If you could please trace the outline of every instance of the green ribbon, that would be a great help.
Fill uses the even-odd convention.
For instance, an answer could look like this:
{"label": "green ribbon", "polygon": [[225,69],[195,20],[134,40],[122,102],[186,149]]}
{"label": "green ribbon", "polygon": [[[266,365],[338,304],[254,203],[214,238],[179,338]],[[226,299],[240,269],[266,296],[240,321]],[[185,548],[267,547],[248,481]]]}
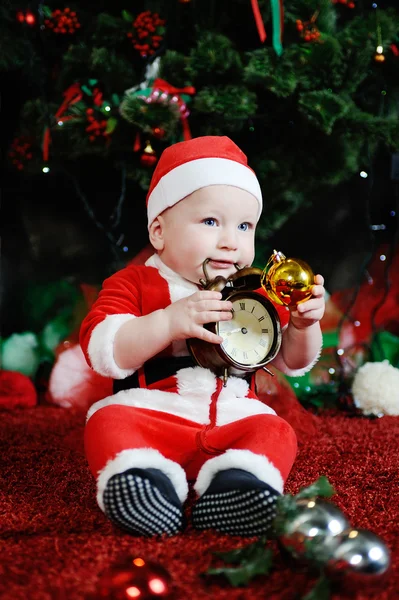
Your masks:
{"label": "green ribbon", "polygon": [[280,0],[271,0],[272,22],[272,44],[275,51],[278,56],[281,56],[283,52],[283,49],[281,41],[281,33],[282,29]]}

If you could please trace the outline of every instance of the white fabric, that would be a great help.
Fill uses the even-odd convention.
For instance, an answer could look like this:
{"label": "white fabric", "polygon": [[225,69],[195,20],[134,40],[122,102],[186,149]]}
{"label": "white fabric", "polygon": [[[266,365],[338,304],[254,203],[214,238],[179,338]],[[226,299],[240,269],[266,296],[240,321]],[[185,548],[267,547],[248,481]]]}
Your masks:
{"label": "white fabric", "polygon": [[103,494],[108,481],[112,476],[123,472],[131,468],[139,468],[143,469],[154,468],[161,470],[171,481],[179,498],[182,503],[186,500],[188,493],[188,484],[184,470],[178,463],[166,458],[157,450],[149,448],[142,448],[138,449],[131,449],[122,451],[106,464],[104,468],[98,473],[97,484],[97,501],[102,511],[104,511]]}
{"label": "white fabric", "polygon": [[223,158],[202,158],[187,162],[175,168],[162,177],[149,196],[147,205],[148,219],[148,226],[150,226],[153,220],[166,209],[172,206],[192,193],[197,190],[212,185],[230,185],[244,190],[252,194],[257,199],[259,206],[258,219],[262,211],[262,194],[258,180],[254,172],[248,167],[236,161]]}
{"label": "white fabric", "polygon": [[121,326],[132,319],[137,318],[131,314],[120,314],[118,315],[109,315],[93,329],[87,349],[91,364],[93,369],[101,375],[116,379],[122,379],[134,373],[141,365],[131,369],[121,369],[115,361],[113,353],[114,341],[117,332]]}
{"label": "white fabric", "polygon": [[198,496],[202,496],[209,486],[215,474],[221,471],[231,468],[242,469],[253,474],[262,481],[268,484],[281,494],[283,491],[284,483],[279,471],[265,456],[256,454],[248,450],[240,450],[230,449],[223,454],[214,458],[207,460],[201,468],[198,475],[194,488]]}
{"label": "white fabric", "polygon": [[[190,367],[179,370],[176,376],[176,392],[170,391],[162,391],[154,389],[136,388],[121,391],[93,404],[87,412],[87,422],[98,410],[111,405],[119,405],[152,410],[174,415],[199,424],[209,424],[209,408],[212,395],[216,388],[216,378],[209,370],[201,367]],[[239,378],[231,377],[223,388],[218,398],[216,423],[218,426],[228,424],[245,417],[263,414],[277,414],[271,408],[259,400],[247,398],[248,384]]]}

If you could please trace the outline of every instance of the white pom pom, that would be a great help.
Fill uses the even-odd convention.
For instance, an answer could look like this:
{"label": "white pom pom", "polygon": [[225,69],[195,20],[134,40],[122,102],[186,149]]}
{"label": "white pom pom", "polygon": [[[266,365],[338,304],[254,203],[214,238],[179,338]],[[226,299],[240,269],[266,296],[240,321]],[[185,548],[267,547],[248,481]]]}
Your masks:
{"label": "white pom pom", "polygon": [[352,392],[355,404],[365,415],[384,416],[382,415],[399,416],[399,369],[392,366],[387,359],[381,362],[368,362],[359,368],[354,378],[352,385]]}

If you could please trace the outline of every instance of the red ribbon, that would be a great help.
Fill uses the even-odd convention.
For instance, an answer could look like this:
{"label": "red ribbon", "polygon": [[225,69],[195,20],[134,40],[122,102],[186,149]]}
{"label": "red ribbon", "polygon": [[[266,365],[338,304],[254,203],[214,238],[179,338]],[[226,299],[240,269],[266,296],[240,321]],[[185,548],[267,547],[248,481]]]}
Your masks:
{"label": "red ribbon", "polygon": [[[267,36],[266,33],[262,16],[258,4],[258,0],[251,0],[251,4],[259,36],[262,43],[265,41]],[[282,40],[283,36],[284,24],[284,11],[283,0],[279,0],[280,10],[280,39]]]}
{"label": "red ribbon", "polygon": [[[156,79],[153,84],[153,88],[156,88],[168,94],[172,95],[176,95],[178,99],[177,103],[180,108],[184,103],[180,95],[182,94],[193,95],[197,92],[194,87],[190,86],[182,88],[177,88],[173,86],[166,81],[162,79]],[[187,117],[180,112],[180,116],[182,124],[183,130],[183,134],[184,140],[188,140],[192,138]]]}
{"label": "red ribbon", "polygon": [[[74,82],[64,93],[64,100],[59,108],[55,114],[55,118],[58,119],[63,115],[70,105],[76,103],[81,99],[83,95],[79,84]],[[44,162],[48,162],[49,154],[49,148],[51,141],[51,133],[49,127],[46,127],[44,131],[43,138],[43,145],[42,149]],[[64,117],[63,121],[70,119],[74,117]]]}
{"label": "red ribbon", "polygon": [[256,24],[260,39],[262,43],[266,40],[266,33],[262,16],[259,8],[258,1],[259,0],[251,0],[252,9],[253,11]]}

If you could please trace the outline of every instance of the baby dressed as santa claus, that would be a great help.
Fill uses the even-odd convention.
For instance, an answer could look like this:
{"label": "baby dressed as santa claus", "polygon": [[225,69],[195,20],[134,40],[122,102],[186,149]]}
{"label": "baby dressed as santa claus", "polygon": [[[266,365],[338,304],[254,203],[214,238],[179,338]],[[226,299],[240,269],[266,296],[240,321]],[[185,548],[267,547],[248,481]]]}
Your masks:
{"label": "baby dressed as santa claus", "polygon": [[[99,506],[116,525],[134,535],[175,535],[184,529],[184,505],[188,492],[188,482],[192,482],[198,497],[192,511],[192,525],[198,529],[212,528],[233,535],[252,536],[266,534],[275,515],[275,504],[295,459],[297,448],[296,436],[291,426],[256,396],[253,385],[244,378],[230,376],[224,382],[210,371],[195,364],[185,342],[190,338],[199,338],[213,344],[222,344],[223,338],[205,328],[204,324],[231,320],[233,305],[218,292],[203,289],[199,282],[204,277],[203,264],[206,259],[209,279],[220,275],[227,279],[240,266],[251,265],[254,259],[255,230],[262,210],[262,196],[259,183],[243,152],[228,137],[206,136],[175,144],[164,151],[154,172],[147,198],[149,239],[156,252],[142,266],[130,265],[105,280],[98,298],[81,325],[80,342],[89,365],[97,372],[114,380],[114,394],[92,405],[88,412],[85,433],[85,451],[90,468],[97,481],[97,498]],[[324,277],[316,275],[312,298],[291,310],[277,306],[283,329],[281,348],[271,364],[286,374],[297,375],[309,371],[320,355],[322,337],[319,322],[324,312]]]}

